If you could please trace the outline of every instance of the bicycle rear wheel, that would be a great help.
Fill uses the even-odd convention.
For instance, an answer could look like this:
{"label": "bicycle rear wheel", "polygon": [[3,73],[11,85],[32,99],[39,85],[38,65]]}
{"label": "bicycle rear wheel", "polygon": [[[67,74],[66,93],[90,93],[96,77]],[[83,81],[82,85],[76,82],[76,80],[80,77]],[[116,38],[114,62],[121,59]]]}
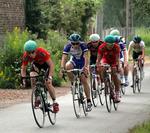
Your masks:
{"label": "bicycle rear wheel", "polygon": [[74,82],[72,87],[72,91],[73,105],[75,114],[77,118],[80,118],[81,114],[81,108],[82,106],[80,98],[79,87],[79,83],[75,82]]}
{"label": "bicycle rear wheel", "polygon": [[45,127],[44,126],[45,120],[45,105],[41,92],[40,86],[41,85],[37,86],[33,89],[31,97],[31,101],[33,114],[36,124],[41,128]]}
{"label": "bicycle rear wheel", "polygon": [[91,83],[91,94],[92,100],[94,107],[97,107],[98,103],[98,94],[97,89],[98,91],[98,85],[97,78],[93,75],[92,74]]}
{"label": "bicycle rear wheel", "polygon": [[141,92],[142,78],[142,72],[140,68],[139,72],[140,70],[139,76],[140,74],[139,78],[140,76],[139,80],[138,87],[138,92]]}
{"label": "bicycle rear wheel", "polygon": [[134,67],[133,76],[133,93],[137,92],[136,91],[136,87],[137,81],[136,83],[137,72],[135,68]]}
{"label": "bicycle rear wheel", "polygon": [[49,93],[48,91],[47,94],[47,107],[48,111],[47,109],[48,117],[52,125],[54,125],[56,122],[56,113],[54,113],[54,111],[53,104],[50,103],[52,103],[50,94]]}
{"label": "bicycle rear wheel", "polygon": [[111,112],[111,107],[112,103],[111,98],[111,91],[110,82],[108,78],[106,78],[105,81],[105,98],[107,110],[109,112]]}

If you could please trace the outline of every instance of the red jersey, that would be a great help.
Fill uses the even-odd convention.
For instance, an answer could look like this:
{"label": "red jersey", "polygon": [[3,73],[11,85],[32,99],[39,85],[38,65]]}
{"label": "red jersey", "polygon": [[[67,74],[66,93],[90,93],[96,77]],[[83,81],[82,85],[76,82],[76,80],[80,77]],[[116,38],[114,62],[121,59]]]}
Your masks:
{"label": "red jersey", "polygon": [[50,54],[44,49],[39,47],[38,46],[36,50],[36,54],[35,58],[31,58],[28,54],[29,53],[25,52],[23,57],[23,61],[22,65],[27,66],[28,64],[28,62],[35,62],[39,64],[42,64],[46,62],[46,59],[47,61],[50,57]]}
{"label": "red jersey", "polygon": [[120,54],[119,46],[115,43],[113,48],[110,50],[107,49],[106,43],[104,43],[99,47],[98,52],[99,55],[103,55],[103,58],[107,60],[108,61],[112,62],[115,61],[116,63],[116,55],[119,54]]}

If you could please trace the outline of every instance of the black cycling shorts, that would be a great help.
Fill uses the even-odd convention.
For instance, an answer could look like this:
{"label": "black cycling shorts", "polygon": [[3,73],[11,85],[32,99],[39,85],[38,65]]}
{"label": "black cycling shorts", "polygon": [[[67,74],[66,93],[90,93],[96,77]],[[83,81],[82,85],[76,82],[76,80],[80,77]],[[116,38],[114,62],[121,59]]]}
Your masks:
{"label": "black cycling shorts", "polygon": [[31,64],[30,71],[31,72],[35,72],[40,73],[41,69],[44,69],[47,74],[49,71],[49,67],[46,62],[43,64],[39,64],[34,62]]}
{"label": "black cycling shorts", "polygon": [[138,53],[137,54],[134,50],[133,52],[133,59],[137,59],[139,55],[142,55],[142,51],[141,51]]}

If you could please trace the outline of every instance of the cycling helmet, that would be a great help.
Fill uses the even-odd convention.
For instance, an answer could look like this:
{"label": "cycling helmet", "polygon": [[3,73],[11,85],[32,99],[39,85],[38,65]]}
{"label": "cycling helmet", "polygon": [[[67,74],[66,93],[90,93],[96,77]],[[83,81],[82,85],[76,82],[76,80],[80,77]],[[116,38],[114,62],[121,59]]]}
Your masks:
{"label": "cycling helmet", "polygon": [[92,34],[91,36],[90,34],[89,40],[93,42],[95,42],[99,40],[100,38],[101,37],[97,34]]}
{"label": "cycling helmet", "polygon": [[133,42],[138,43],[141,41],[141,37],[137,35],[133,37]]}
{"label": "cycling helmet", "polygon": [[24,50],[27,51],[32,51],[36,50],[37,46],[36,42],[32,40],[30,40],[26,42],[24,46]]}
{"label": "cycling helmet", "polygon": [[115,29],[116,30],[112,30],[110,33],[110,35],[115,36],[119,36],[120,34],[119,30]]}
{"label": "cycling helmet", "polygon": [[120,37],[116,36],[115,35],[116,41],[114,42],[118,43],[122,41],[121,40]]}
{"label": "cycling helmet", "polygon": [[105,42],[108,43],[115,43],[116,42],[116,38],[114,36],[110,35],[109,35],[105,37]]}
{"label": "cycling helmet", "polygon": [[71,36],[70,34],[69,40],[72,42],[79,42],[81,40],[81,36],[78,34],[72,34]]}

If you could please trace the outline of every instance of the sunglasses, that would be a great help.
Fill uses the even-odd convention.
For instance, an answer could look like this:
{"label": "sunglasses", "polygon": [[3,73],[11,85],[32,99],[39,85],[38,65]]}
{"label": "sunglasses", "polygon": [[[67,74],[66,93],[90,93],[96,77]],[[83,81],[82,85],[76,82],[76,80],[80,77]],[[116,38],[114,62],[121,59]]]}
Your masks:
{"label": "sunglasses", "polygon": [[78,43],[70,43],[73,45],[79,45],[79,41]]}
{"label": "sunglasses", "polygon": [[98,43],[98,41],[94,42],[91,43]]}
{"label": "sunglasses", "polygon": [[115,43],[106,43],[106,45],[111,46],[115,45],[113,44]]}
{"label": "sunglasses", "polygon": [[29,54],[34,54],[35,51],[30,51],[32,52],[26,52]]}

